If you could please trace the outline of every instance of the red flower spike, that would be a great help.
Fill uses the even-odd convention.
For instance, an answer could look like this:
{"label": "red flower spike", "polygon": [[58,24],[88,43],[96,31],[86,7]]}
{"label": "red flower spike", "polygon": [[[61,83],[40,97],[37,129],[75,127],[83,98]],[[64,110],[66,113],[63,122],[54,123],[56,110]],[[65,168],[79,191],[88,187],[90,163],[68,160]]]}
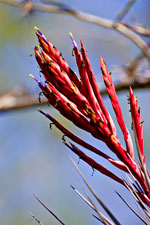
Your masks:
{"label": "red flower spike", "polygon": [[143,131],[143,127],[140,113],[140,109],[138,105],[137,98],[136,100],[133,92],[131,88],[132,87],[129,87],[130,101],[130,105],[132,120],[133,127],[135,138],[137,145],[138,148],[141,154],[142,160],[145,165],[144,147],[144,142]]}
{"label": "red flower spike", "polygon": [[[86,115],[88,115],[86,111],[85,110],[90,107],[88,102],[84,96],[80,94],[77,87],[73,85],[66,73],[63,71],[61,71],[58,65],[52,61],[50,61],[50,57],[43,53],[42,52],[43,51],[38,51],[35,49],[36,58],[40,66],[44,76],[49,85],[50,85],[49,81],[61,92],[66,96],[68,96],[70,100],[71,100],[76,103],[78,103],[78,108],[80,108],[82,112]],[[44,60],[46,60],[46,62],[44,62],[42,57],[41,56],[42,54],[44,56]],[[41,52],[41,54],[40,56],[40,52]],[[46,65],[43,64],[45,63]],[[83,109],[84,107],[84,111]]]}
{"label": "red flower spike", "polygon": [[[141,118],[139,114],[139,110],[138,105],[131,89],[130,90],[130,97],[131,111],[133,122],[133,126],[140,154],[142,155],[142,162],[140,166],[137,165],[134,160],[134,155],[129,133],[124,123],[119,103],[114,86],[103,59],[101,57],[101,67],[105,84],[113,106],[118,122],[123,133],[126,144],[127,150],[122,146],[118,137],[117,138],[115,127],[111,118],[105,107],[101,96],[99,92],[95,77],[92,70],[89,60],[82,41],[81,42],[81,46],[82,58],[72,35],[71,36],[73,42],[76,59],[81,78],[81,83],[78,79],[67,63],[59,52],[44,36],[38,28],[37,34],[42,50],[39,46],[35,47],[35,56],[46,81],[46,84],[44,84],[32,76],[36,81],[51,105],[57,109],[62,115],[72,122],[78,127],[90,133],[94,137],[104,142],[113,153],[115,153],[119,160],[115,160],[96,148],[77,137],[65,128],[57,121],[48,114],[44,114],[41,110],[40,112],[48,118],[68,137],[85,148],[101,156],[117,167],[132,174],[135,183],[139,188],[136,190],[138,195],[146,204],[150,206],[149,178],[145,163],[144,151],[143,130],[141,123]],[[94,168],[115,180],[119,180],[122,184],[123,181],[119,178],[103,167],[74,146],[69,146],[77,155]]]}
{"label": "red flower spike", "polygon": [[120,107],[118,98],[115,90],[114,85],[112,81],[111,76],[107,69],[106,64],[102,57],[100,57],[101,67],[102,72],[104,81],[106,86],[107,91],[111,101],[113,108],[115,112],[118,123],[123,133],[125,142],[127,147],[127,150],[130,156],[134,159],[134,153],[132,141],[130,134],[128,130],[125,125],[122,114],[121,109]]}
{"label": "red flower spike", "polygon": [[[61,69],[55,62],[51,61],[51,60],[47,54],[40,50],[36,48],[35,47],[35,52],[36,58],[40,66],[45,78],[49,86],[49,81],[61,92],[77,105],[78,108],[86,115],[95,123],[96,122],[99,118],[93,110],[89,104],[88,100],[80,93],[78,89],[70,80],[66,73],[63,71]],[[66,80],[66,84],[65,82]]]}
{"label": "red flower spike", "polygon": [[99,114],[103,115],[102,116],[103,121],[106,123],[108,123],[112,132],[112,134],[116,135],[116,130],[115,126],[111,117],[107,111],[106,109],[102,98],[96,81],[95,76],[93,71],[89,60],[88,57],[86,49],[84,47],[82,40],[80,41],[81,43],[81,51],[83,59],[83,60],[90,83],[93,89],[93,91],[96,97],[100,107],[100,111],[104,112]]}

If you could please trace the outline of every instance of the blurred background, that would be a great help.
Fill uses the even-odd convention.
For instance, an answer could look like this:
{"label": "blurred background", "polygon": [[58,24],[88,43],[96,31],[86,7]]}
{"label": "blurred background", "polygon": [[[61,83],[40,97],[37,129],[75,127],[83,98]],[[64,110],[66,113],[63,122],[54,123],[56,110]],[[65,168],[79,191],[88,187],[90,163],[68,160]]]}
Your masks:
{"label": "blurred background", "polygon": [[[78,224],[95,225],[100,223],[92,215],[94,212],[73,191],[70,186],[71,184],[83,193],[81,186],[77,179],[78,175],[75,170],[70,160],[71,155],[77,164],[78,158],[63,145],[61,140],[62,134],[53,125],[52,132],[49,128],[49,121],[36,110],[37,106],[23,109],[5,112],[0,112],[0,216],[1,224],[6,225],[31,225],[37,223],[29,216],[29,211],[33,213],[43,224],[57,224],[56,220],[38,203],[33,194],[37,195],[47,206],[67,224],[75,225]],[[100,69],[99,56],[101,55],[106,61],[109,69],[112,73],[113,80],[117,83],[126,75],[124,71],[119,69],[128,65],[140,54],[141,50],[135,43],[126,37],[115,31],[79,20],[76,18],[68,15],[35,11],[26,14],[17,7],[0,2],[0,88],[1,92],[9,91],[15,88],[17,92],[23,87],[26,92],[34,94],[37,98],[40,91],[36,84],[28,75],[31,73],[39,78],[39,70],[35,58],[29,55],[34,53],[33,48],[38,44],[35,33],[34,26],[38,26],[45,35],[60,51],[68,62],[73,70],[77,71],[74,57],[72,57],[72,44],[68,34],[71,30],[78,45],[81,39],[83,40],[100,87],[104,88]],[[112,180],[95,171],[92,177],[92,169],[80,160],[79,167],[89,182],[97,193],[122,224],[142,224],[119,198],[114,191],[116,191],[123,195],[130,204],[135,207],[133,198],[129,192]],[[86,0],[60,0],[59,3],[65,4],[71,8],[102,17],[114,21],[125,6],[128,1],[112,0]],[[144,122],[145,152],[147,166],[150,168],[150,156],[149,152],[150,142],[150,109],[149,105],[150,93],[149,89],[142,89],[134,92],[138,98],[141,109],[142,118]],[[133,6],[123,19],[123,22],[131,24],[136,23],[146,27],[150,27],[150,2],[147,0],[137,0]],[[92,138],[92,136],[75,127],[73,124],[65,120],[60,114],[50,107],[46,106],[41,106],[42,111],[48,111],[64,125],[77,135],[110,155],[114,157],[103,143]],[[127,102],[128,91],[118,92],[118,95],[126,124],[132,135],[131,126],[131,119]],[[104,160],[85,151],[87,154],[94,156],[95,160],[108,168],[123,178],[124,176],[120,171],[113,168]],[[144,58],[145,71],[142,67],[138,72],[142,74],[144,72],[150,78],[150,66]],[[103,96],[106,107],[115,120],[114,114],[109,100],[107,96]],[[118,135],[124,144],[121,132],[118,128]],[[147,43],[149,38],[144,35],[143,40]],[[34,1],[34,3],[39,3],[39,1]]]}

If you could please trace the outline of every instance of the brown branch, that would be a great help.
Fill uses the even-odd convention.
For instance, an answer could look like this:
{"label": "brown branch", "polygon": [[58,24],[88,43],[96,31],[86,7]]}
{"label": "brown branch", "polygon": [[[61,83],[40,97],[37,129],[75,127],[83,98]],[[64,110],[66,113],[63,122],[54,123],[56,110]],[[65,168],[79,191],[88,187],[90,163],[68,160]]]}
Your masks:
{"label": "brown branch", "polygon": [[132,8],[134,4],[135,4],[137,0],[129,0],[125,6],[121,11],[116,18],[116,21],[121,23],[128,28],[137,33],[141,35],[149,37],[150,35],[150,27],[145,27],[141,25],[137,24],[133,24],[131,25],[121,22],[126,15]]}
{"label": "brown branch", "polygon": [[[32,10],[30,9],[30,13],[31,11],[35,10],[51,13],[57,13],[70,15],[80,20],[100,26],[110,29],[114,29],[116,31],[120,33],[129,39],[137,45],[142,51],[147,58],[149,61],[150,59],[150,55],[149,55],[147,43],[138,35],[128,27],[125,25],[119,22],[115,22],[111,20],[105,19],[101,17],[86,13],[85,13],[81,11],[77,11],[65,5],[61,4],[55,5],[41,4],[33,3],[32,1]],[[20,1],[14,0],[0,0],[0,2],[7,3],[7,4],[21,8],[22,8],[22,4],[20,4]]]}
{"label": "brown branch", "polygon": [[139,25],[135,24],[137,25],[131,25],[123,23],[122,22],[123,25],[137,33],[141,35],[149,37],[150,35],[150,27],[146,27]]}
{"label": "brown branch", "polygon": [[[145,57],[142,51],[141,53],[136,56],[134,60],[132,60],[128,66],[122,67],[122,68],[125,72],[126,75],[124,81],[127,79],[133,80],[136,79],[137,75],[137,71],[141,62]],[[150,42],[146,45],[149,47],[150,47]],[[144,83],[147,81],[143,80],[143,84]]]}
{"label": "brown branch", "polygon": [[0,112],[3,112],[16,110],[23,109],[35,106],[38,106],[42,104],[46,104],[47,101],[42,101],[42,103],[39,102],[37,96],[36,96],[33,94],[31,94],[26,91],[21,87],[17,87],[19,86],[15,87],[11,90],[7,92],[4,93],[0,92]]}
{"label": "brown branch", "polygon": [[133,5],[137,0],[129,0],[123,9],[116,18],[116,21],[121,21],[129,11],[129,9],[130,11]]}
{"label": "brown branch", "polygon": [[[39,103],[38,96],[34,94],[30,94],[25,91],[24,90],[23,88],[19,88],[19,95],[18,93],[18,89],[15,88],[11,91],[3,93],[5,94],[0,94],[0,112],[2,112],[18,110],[24,109],[41,105],[45,105],[49,103],[47,101],[44,97],[44,99],[40,99],[42,100],[40,104],[40,101]],[[150,89],[150,78],[136,77],[136,79],[132,80],[130,80],[130,79],[125,82],[122,82],[116,85],[115,86],[116,91],[119,92],[126,91],[130,90],[129,89],[130,84],[134,90],[145,89]],[[101,95],[106,95],[107,93],[106,89],[100,89]]]}

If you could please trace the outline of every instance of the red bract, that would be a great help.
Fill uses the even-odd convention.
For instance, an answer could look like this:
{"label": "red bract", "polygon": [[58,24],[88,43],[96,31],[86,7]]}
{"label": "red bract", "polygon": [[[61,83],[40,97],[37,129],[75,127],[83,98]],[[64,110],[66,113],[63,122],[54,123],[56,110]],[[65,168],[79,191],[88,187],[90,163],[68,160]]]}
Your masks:
{"label": "red bract", "polygon": [[[55,124],[58,129],[62,131],[62,133],[76,143],[100,156],[104,158],[118,168],[126,172],[130,173],[135,182],[136,194],[141,201],[150,206],[150,179],[146,168],[144,152],[144,147],[143,130],[140,113],[140,110],[131,88],[130,89],[130,104],[133,127],[139,155],[139,164],[136,164],[134,157],[134,151],[130,134],[125,125],[119,102],[111,76],[107,69],[104,59],[100,56],[101,68],[107,91],[109,96],[119,125],[122,131],[126,145],[126,148],[123,147],[117,135],[114,123],[110,115],[105,106],[98,87],[88,56],[82,41],[81,42],[81,54],[75,41],[72,34],[70,34],[73,44],[73,49],[75,56],[80,78],[76,75],[62,56],[62,55],[50,41],[48,41],[38,28],[36,34],[38,38],[40,46],[35,46],[35,56],[39,65],[46,82],[46,84],[44,84],[38,80],[32,75],[32,76],[37,82],[39,86],[51,105],[57,109],[61,114],[80,128],[90,133],[96,138],[104,142],[108,147],[118,158],[118,160],[114,160],[103,152],[78,137],[69,131],[49,114],[39,110],[44,115]],[[102,173],[127,187],[130,191],[134,192],[133,188],[126,184],[124,180],[118,177],[86,154],[78,148],[72,143],[68,144],[63,137],[66,146],[92,167]]]}

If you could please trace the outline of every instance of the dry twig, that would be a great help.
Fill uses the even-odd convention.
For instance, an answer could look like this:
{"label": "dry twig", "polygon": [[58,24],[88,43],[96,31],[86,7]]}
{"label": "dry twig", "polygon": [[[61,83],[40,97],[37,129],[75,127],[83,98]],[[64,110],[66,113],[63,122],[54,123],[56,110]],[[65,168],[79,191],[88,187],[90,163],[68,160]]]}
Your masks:
{"label": "dry twig", "polygon": [[[72,8],[63,4],[58,4],[60,3],[53,5],[47,4],[33,3],[32,1],[32,6],[30,5],[30,12],[34,10],[41,11],[45,12],[52,13],[66,14],[74,17],[80,20],[100,26],[110,29],[114,29],[116,31],[120,33],[129,39],[137,45],[141,50],[149,61],[150,60],[150,56],[148,50],[147,43],[129,27],[119,22],[114,21],[110,20],[97,16],[77,10],[75,10]],[[21,1],[13,0],[0,0],[0,2],[2,2],[19,8],[24,9],[24,8],[20,2]],[[138,29],[136,29],[136,32],[138,32]]]}

